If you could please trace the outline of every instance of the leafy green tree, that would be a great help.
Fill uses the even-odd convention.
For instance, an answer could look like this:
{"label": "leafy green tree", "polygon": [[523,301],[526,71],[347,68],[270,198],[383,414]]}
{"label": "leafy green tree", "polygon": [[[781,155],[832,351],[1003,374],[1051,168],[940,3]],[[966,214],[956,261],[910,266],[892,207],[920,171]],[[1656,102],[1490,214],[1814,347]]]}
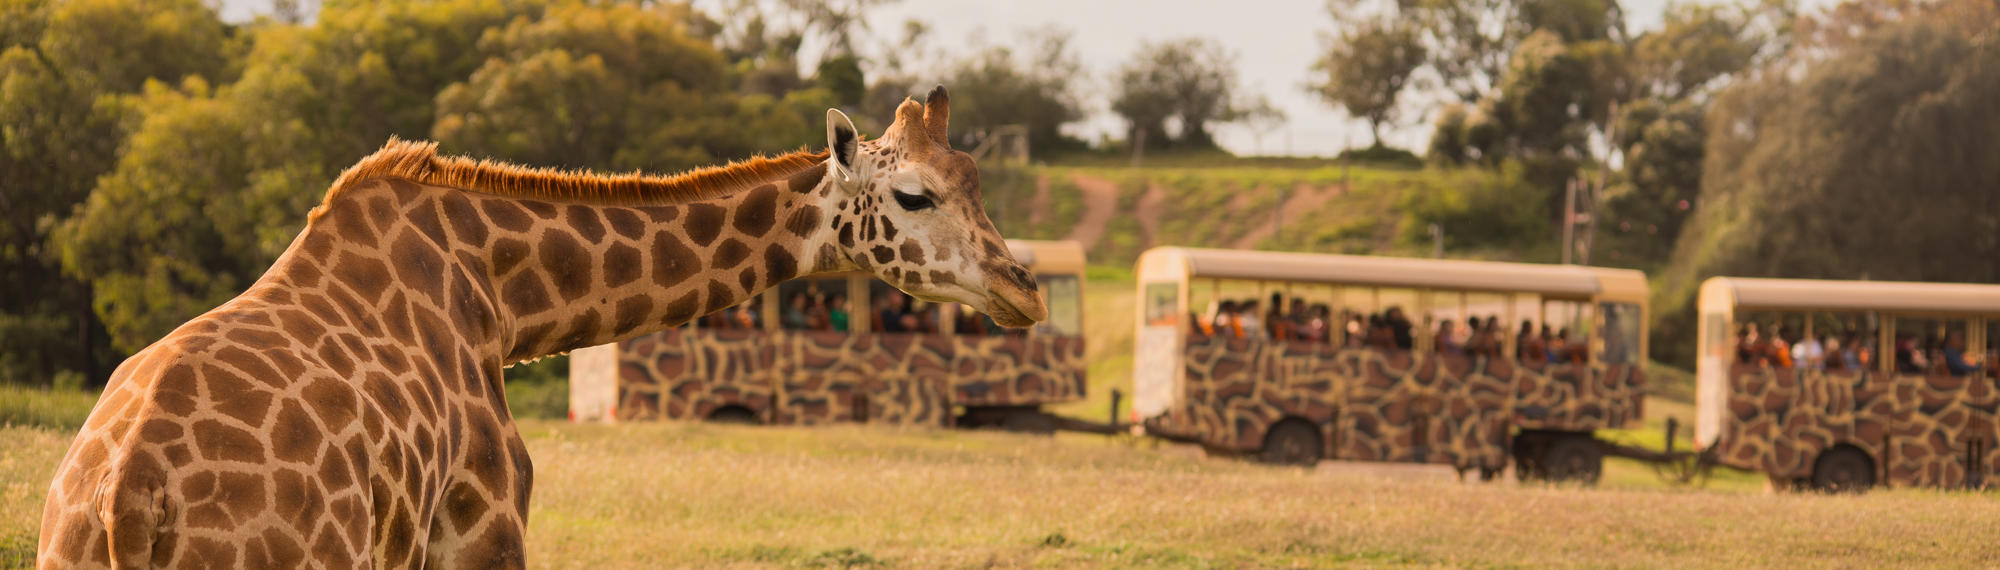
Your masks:
{"label": "leafy green tree", "polygon": [[1393,125],[1397,115],[1399,98],[1426,57],[1418,32],[1414,27],[1386,16],[1356,23],[1329,42],[1325,53],[1314,66],[1315,82],[1309,89],[1331,105],[1343,108],[1351,115],[1367,120],[1374,147],[1382,146],[1380,131],[1384,124]]}
{"label": "leafy green tree", "polygon": [[1066,32],[1056,32],[1027,36],[1025,54],[1004,46],[989,46],[956,62],[948,73],[947,81],[954,96],[952,121],[956,132],[972,135],[1006,125],[1018,124],[1026,127],[1031,145],[1036,149],[1078,148],[1082,144],[1063,135],[1062,126],[1084,118],[1083,105],[1077,93],[1081,81],[1082,67]]}
{"label": "leafy green tree", "polygon": [[2000,145],[1991,134],[2000,130],[2000,69],[2000,34],[2000,12],[1981,0],[1962,0],[1913,11],[1880,10],[1859,32],[1773,62],[1754,77],[1720,91],[1708,115],[1708,128],[1699,202],[1692,224],[1683,232],[1654,304],[1658,309],[1656,357],[1691,362],[1693,300],[1700,280],[1715,275],[1856,279],[1992,282],[2000,278],[2000,267],[1979,261],[2000,255],[2000,170],[1993,167]]}
{"label": "leafy green tree", "polygon": [[79,0],[63,2],[12,0],[0,3],[0,381],[45,384],[62,371],[84,374],[89,382],[102,382],[116,358],[92,309],[92,286],[63,275],[56,246],[49,238],[59,219],[83,201],[116,158],[136,111],[121,95],[134,92],[151,79],[179,82],[184,77],[230,78],[240,45],[233,31],[197,0]]}
{"label": "leafy green tree", "polygon": [[[1214,142],[1209,130],[1211,123],[1233,121],[1237,109],[1234,98],[1237,79],[1232,57],[1218,44],[1202,38],[1188,38],[1161,42],[1146,42],[1119,70],[1111,104],[1112,110],[1125,118],[1135,136],[1143,136],[1149,145],[1160,143],[1188,148],[1214,148]],[[1178,123],[1179,135],[1170,138],[1167,128],[1170,120]]]}

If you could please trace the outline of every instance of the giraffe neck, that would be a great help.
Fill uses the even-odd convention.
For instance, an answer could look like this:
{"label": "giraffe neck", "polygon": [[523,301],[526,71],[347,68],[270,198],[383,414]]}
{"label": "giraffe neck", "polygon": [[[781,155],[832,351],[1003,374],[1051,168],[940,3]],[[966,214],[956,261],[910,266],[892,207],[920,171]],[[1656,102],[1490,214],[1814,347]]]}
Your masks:
{"label": "giraffe neck", "polygon": [[[365,306],[345,312],[360,320],[397,318],[368,313],[396,313],[401,297],[380,293],[378,288],[403,289],[413,311],[441,313],[486,360],[510,363],[655,332],[741,302],[782,281],[807,274],[852,268],[853,264],[834,245],[828,223],[836,193],[825,182],[825,165],[816,164],[772,173],[770,179],[737,192],[682,204],[629,206],[543,200],[488,194],[388,178],[334,196],[262,282],[303,287],[342,287]],[[396,225],[411,225],[420,231],[393,231]]]}

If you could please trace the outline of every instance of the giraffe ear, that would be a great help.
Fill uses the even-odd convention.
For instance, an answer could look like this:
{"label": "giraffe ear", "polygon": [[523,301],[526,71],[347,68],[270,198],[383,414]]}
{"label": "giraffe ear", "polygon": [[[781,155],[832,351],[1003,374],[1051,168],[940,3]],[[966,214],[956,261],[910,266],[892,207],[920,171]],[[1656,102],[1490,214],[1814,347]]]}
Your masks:
{"label": "giraffe ear", "polygon": [[856,129],[850,119],[838,109],[829,108],[827,112],[828,141],[830,170],[829,174],[841,188],[850,188],[857,179],[853,169],[858,151],[858,135]]}

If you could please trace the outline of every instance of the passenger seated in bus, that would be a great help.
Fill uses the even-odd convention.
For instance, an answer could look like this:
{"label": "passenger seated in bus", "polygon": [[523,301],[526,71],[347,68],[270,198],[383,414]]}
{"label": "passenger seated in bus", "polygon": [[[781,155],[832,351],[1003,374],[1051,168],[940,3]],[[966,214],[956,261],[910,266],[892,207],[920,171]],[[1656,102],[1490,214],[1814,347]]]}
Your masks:
{"label": "passenger seated in bus", "polygon": [[826,302],[826,309],[828,325],[833,331],[845,332],[849,330],[851,316],[848,310],[847,298],[844,293],[833,293]]}
{"label": "passenger seated in bus", "polygon": [[1209,316],[1199,322],[1205,324],[1203,334],[1210,336],[1226,335],[1232,336],[1232,322],[1235,309],[1235,302],[1225,300],[1212,302]]}
{"label": "passenger seated in bus", "polygon": [[1317,343],[1330,343],[1332,327],[1332,313],[1330,307],[1324,304],[1313,304],[1305,311],[1308,315],[1305,328],[1306,336],[1305,340]]}
{"label": "passenger seated in bus", "polygon": [[1350,348],[1362,348],[1366,346],[1368,329],[1365,317],[1360,314],[1342,310],[1346,315],[1343,328],[1345,336],[1345,347]]}
{"label": "passenger seated in bus", "polygon": [[916,332],[916,324],[914,315],[909,314],[910,297],[898,291],[888,291],[880,297],[877,319],[881,332],[890,333]]}
{"label": "passenger seated in bus", "polygon": [[1942,360],[1947,372],[1953,376],[1966,376],[1979,370],[1980,366],[1967,361],[1965,353],[1966,341],[1962,332],[1953,331],[1947,335],[1942,350]]}
{"label": "passenger seated in bus", "polygon": [[810,309],[810,294],[804,290],[797,290],[789,297],[782,308],[780,318],[782,327],[791,330],[799,330],[808,329],[807,313]]}
{"label": "passenger seated in bus", "polygon": [[1540,337],[1535,334],[1535,329],[1532,322],[1524,319],[1516,335],[1515,361],[1522,362],[1545,358],[1543,351],[1544,344]]}
{"label": "passenger seated in bus", "polygon": [[1758,362],[1761,352],[1756,345],[1760,336],[1758,324],[1754,322],[1747,322],[1739,330],[1736,341],[1736,347],[1737,359],[1740,364],[1754,364]]}
{"label": "passenger seated in bus", "polygon": [[1817,338],[1811,337],[1805,337],[1792,345],[1791,352],[1792,361],[1796,366],[1808,370],[1824,370],[1825,347],[1823,342],[1824,334]]}
{"label": "passenger seated in bus", "polygon": [[1896,369],[1899,373],[1910,374],[1924,374],[1929,367],[1928,361],[1919,349],[1914,336],[1908,333],[1897,333],[1894,344]]}
{"label": "passenger seated in bus", "polygon": [[1439,323],[1434,343],[1439,354],[1462,356],[1464,352],[1464,347],[1457,338],[1457,330],[1454,325],[1454,321],[1450,319],[1442,319]]}
{"label": "passenger seated in bus", "polygon": [[1829,347],[1829,352],[1827,366],[1828,370],[1859,371],[1865,370],[1865,365],[1863,361],[1859,338],[1855,330],[1849,329],[1842,336],[1835,346]]}
{"label": "passenger seated in bus", "polygon": [[1558,364],[1568,359],[1569,329],[1564,327],[1547,343],[1546,354],[1547,361],[1551,364]]}
{"label": "passenger seated in bus", "polygon": [[1282,292],[1273,292],[1270,297],[1270,305],[1262,317],[1263,327],[1266,337],[1275,340],[1286,340],[1290,338],[1291,330],[1290,324],[1284,317],[1283,311],[1285,306]]}
{"label": "passenger seated in bus", "polygon": [[1793,368],[1795,364],[1790,350],[1791,342],[1796,339],[1796,334],[1789,325],[1781,325],[1777,328],[1778,332],[1766,346],[1767,357],[1773,366],[1784,368]]}
{"label": "passenger seated in bus", "polygon": [[1268,335],[1263,322],[1259,314],[1259,301],[1254,298],[1242,300],[1238,304],[1234,320],[1236,338],[1264,338]]}
{"label": "passenger seated in bus", "polygon": [[1395,348],[1406,351],[1414,349],[1414,337],[1412,333],[1412,325],[1399,306],[1391,306],[1384,315],[1384,321],[1392,336]]}

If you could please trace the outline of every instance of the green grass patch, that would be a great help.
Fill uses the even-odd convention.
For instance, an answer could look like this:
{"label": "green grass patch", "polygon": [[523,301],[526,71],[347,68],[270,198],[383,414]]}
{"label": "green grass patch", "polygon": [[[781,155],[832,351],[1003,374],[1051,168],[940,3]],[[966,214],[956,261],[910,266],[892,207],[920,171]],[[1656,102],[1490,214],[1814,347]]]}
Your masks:
{"label": "green grass patch", "polygon": [[72,432],[84,424],[99,396],[96,392],[73,389],[48,389],[0,383],[0,425],[6,425],[50,428]]}

